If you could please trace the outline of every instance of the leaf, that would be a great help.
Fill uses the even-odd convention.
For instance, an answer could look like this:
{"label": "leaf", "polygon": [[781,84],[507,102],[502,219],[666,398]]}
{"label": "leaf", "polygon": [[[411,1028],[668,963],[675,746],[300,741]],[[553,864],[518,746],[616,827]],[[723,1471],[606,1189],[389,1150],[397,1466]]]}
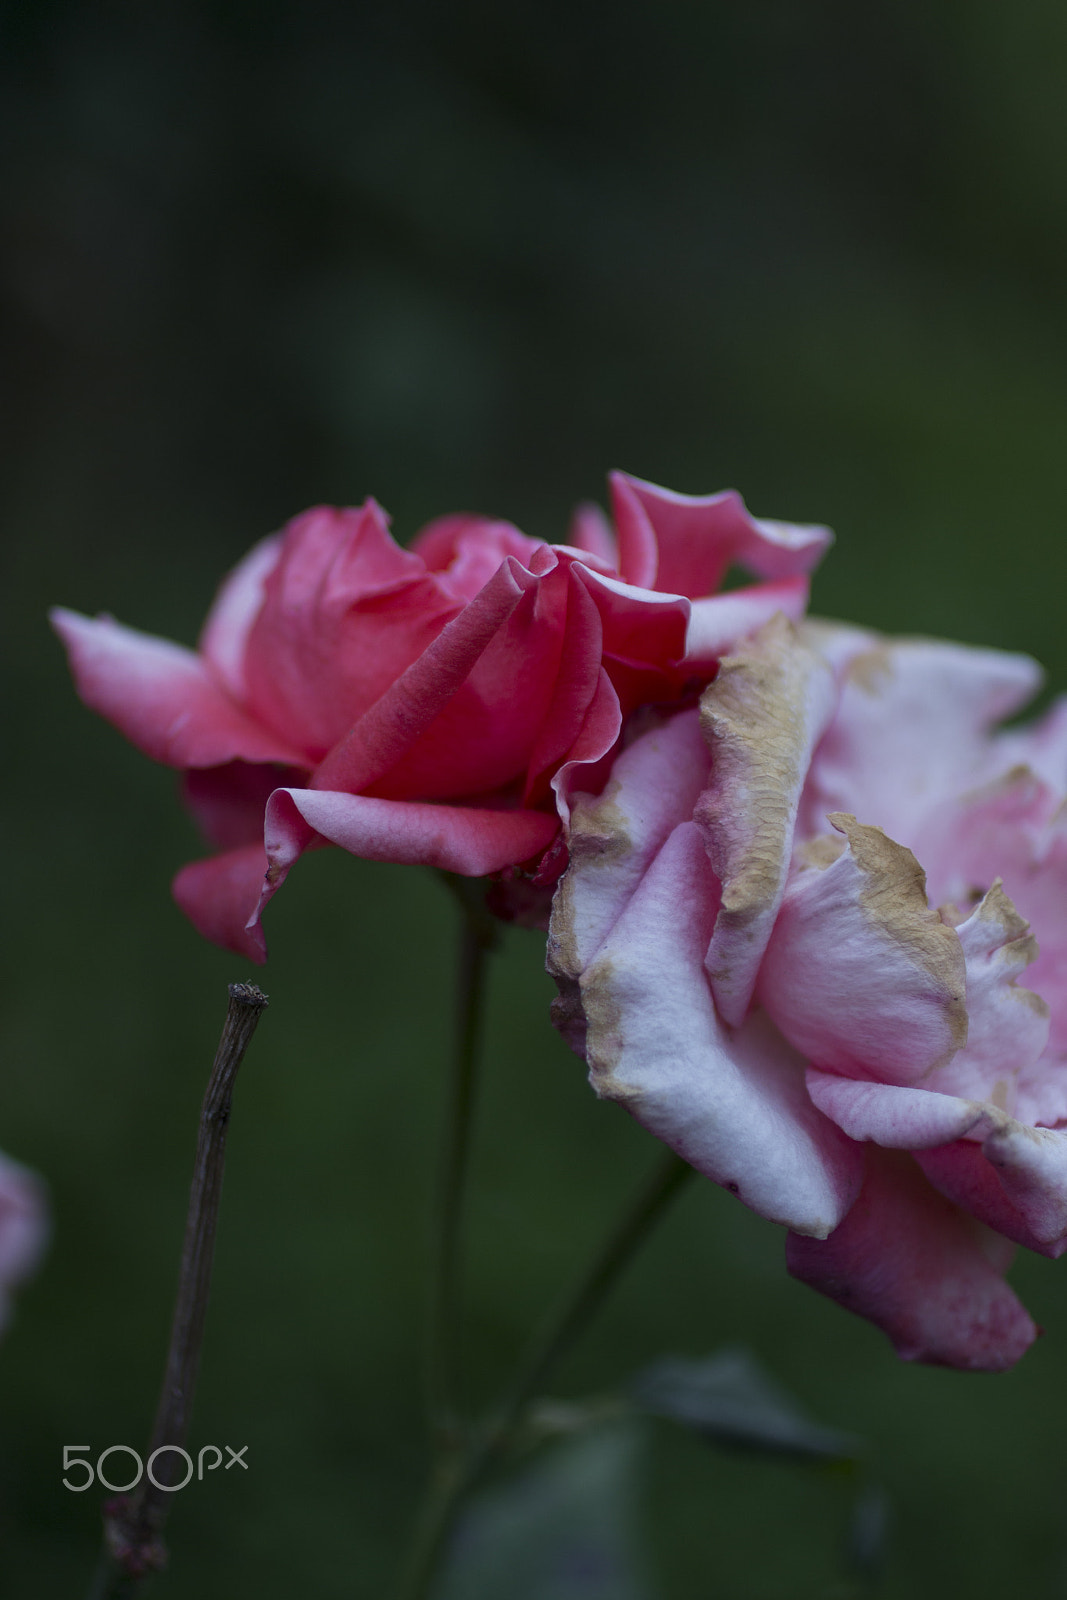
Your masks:
{"label": "leaf", "polygon": [[807,1459],[851,1461],[863,1454],[862,1442],[852,1436],[812,1422],[751,1355],[743,1349],[727,1349],[705,1359],[664,1358],[639,1375],[632,1389],[633,1397],[641,1409],[684,1425],[714,1442]]}
{"label": "leaf", "polygon": [[650,1592],[642,1578],[642,1558],[636,1531],[636,1478],[639,1432],[632,1420],[602,1428],[551,1448],[512,1480],[477,1497],[460,1527],[441,1586],[435,1590],[434,1600],[627,1600],[650,1600]]}

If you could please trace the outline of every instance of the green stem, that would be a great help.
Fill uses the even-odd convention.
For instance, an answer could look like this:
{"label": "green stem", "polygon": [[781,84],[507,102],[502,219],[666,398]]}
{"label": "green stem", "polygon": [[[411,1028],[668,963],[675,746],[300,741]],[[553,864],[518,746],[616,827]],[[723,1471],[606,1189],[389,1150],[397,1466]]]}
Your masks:
{"label": "green stem", "polygon": [[462,1265],[461,1241],[463,1209],[477,1082],[477,1061],[483,1018],[488,957],[496,938],[496,930],[484,909],[481,887],[462,880],[450,881],[464,908],[457,975],[457,1018],[451,1073],[442,1134],[438,1200],[431,1277],[428,1336],[427,1383],[429,1417],[439,1452],[446,1454],[456,1447],[461,1427],[460,1324]]}
{"label": "green stem", "polygon": [[670,1150],[665,1152],[650,1177],[631,1199],[571,1290],[535,1340],[520,1367],[519,1375],[490,1425],[482,1449],[486,1465],[507,1445],[525,1408],[554,1367],[564,1357],[605,1300],[648,1233],[695,1170]]}
{"label": "green stem", "polygon": [[398,1592],[398,1600],[426,1600],[438,1571],[440,1559],[454,1527],[460,1506],[474,1481],[469,1472],[471,1457],[454,1454],[446,1461],[442,1461],[427,1488],[402,1582]]}
{"label": "green stem", "polygon": [[552,1369],[563,1358],[604,1301],[643,1240],[694,1170],[669,1151],[622,1213],[573,1287],[532,1345],[513,1384],[486,1427],[465,1451],[455,1448],[443,1461],[429,1488],[401,1600],[426,1600],[465,1497],[478,1485],[508,1447],[528,1405]]}

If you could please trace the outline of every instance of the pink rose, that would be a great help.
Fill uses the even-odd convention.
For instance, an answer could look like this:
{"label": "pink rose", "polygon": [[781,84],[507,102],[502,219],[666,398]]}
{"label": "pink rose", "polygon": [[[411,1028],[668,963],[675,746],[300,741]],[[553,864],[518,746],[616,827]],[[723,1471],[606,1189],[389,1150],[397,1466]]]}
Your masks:
{"label": "pink rose", "polygon": [[[174,882],[177,901],[202,934],[259,962],[266,958],[259,913],[304,848],[327,841],[369,859],[428,864],[473,877],[537,862],[554,842],[574,771],[600,762],[615,744],[624,714],[642,701],[676,701],[711,676],[721,649],[781,608],[797,617],[807,602],[807,573],[829,541],[827,530],[755,521],[735,493],[691,499],[616,473],[611,482],[615,528],[593,507],[577,513],[571,548],[537,543],[507,523],[468,515],[449,516],[427,526],[405,551],[392,540],[384,513],[371,499],[360,509],[313,508],[252,550],[221,587],[195,652],[116,624],[57,609],[52,621],[66,644],[79,694],[149,756],[184,771],[185,799],[218,854],[184,867]],[[711,598],[733,562],[771,581]]]}
{"label": "pink rose", "polygon": [[10,1294],[36,1269],[44,1250],[48,1235],[47,1208],[42,1184],[34,1174],[0,1152],[0,1328],[6,1326],[10,1313]]}
{"label": "pink rose", "polygon": [[624,748],[600,797],[575,796],[569,832],[570,866],[556,893],[548,959],[561,989],[556,1021],[588,1062],[592,1084],[755,1211],[788,1227],[787,1260],[792,1274],[879,1325],[904,1358],[988,1371],[1010,1367],[1036,1337],[1033,1322],[1002,1278],[1016,1244],[1057,1257],[1067,1246],[1067,702],[1029,728],[994,729],[1033,695],[1041,674],[1028,658],[928,641],[883,641],[869,633],[775,620],[726,660],[697,710],[671,716]]}

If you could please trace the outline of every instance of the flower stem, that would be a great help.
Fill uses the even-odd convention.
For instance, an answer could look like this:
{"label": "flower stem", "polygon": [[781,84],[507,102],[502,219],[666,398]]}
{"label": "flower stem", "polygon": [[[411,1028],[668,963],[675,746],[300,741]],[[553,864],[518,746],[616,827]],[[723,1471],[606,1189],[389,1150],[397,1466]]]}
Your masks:
{"label": "flower stem", "polygon": [[599,1309],[641,1243],[694,1170],[673,1152],[667,1152],[649,1179],[630,1200],[581,1275],[530,1348],[515,1381],[483,1429],[468,1446],[456,1445],[442,1459],[428,1491],[401,1600],[426,1600],[465,1498],[481,1481],[509,1446],[529,1402]]}
{"label": "flower stem", "polygon": [[[166,1486],[179,1480],[185,1467],[174,1460],[179,1449],[184,1449],[202,1346],[225,1161],[226,1136],[236,1075],[268,998],[252,984],[229,985],[229,1006],[201,1109],[198,1139],[169,1350],[144,1473],[136,1489],[109,1502],[105,1508],[105,1544],[88,1600],[132,1600],[144,1578],[166,1565],[166,1551],[162,1537],[174,1490]],[[157,1484],[148,1477],[147,1462],[163,1446],[171,1446],[152,1469]]]}
{"label": "flower stem", "polygon": [[486,1433],[482,1448],[486,1465],[507,1445],[525,1408],[554,1367],[563,1358],[597,1312],[648,1233],[695,1170],[669,1149],[661,1158],[651,1176],[630,1200],[583,1272],[530,1347],[513,1386],[506,1395]]}
{"label": "flower stem", "polygon": [[428,1323],[427,1392],[430,1427],[440,1454],[447,1456],[458,1444],[462,1427],[461,1358],[460,1329],[462,1262],[461,1239],[464,1197],[471,1140],[479,1048],[483,1020],[488,957],[496,942],[498,930],[485,909],[482,885],[450,876],[448,882],[461,902],[463,913],[458,962],[456,1027],[447,1102],[443,1122]]}

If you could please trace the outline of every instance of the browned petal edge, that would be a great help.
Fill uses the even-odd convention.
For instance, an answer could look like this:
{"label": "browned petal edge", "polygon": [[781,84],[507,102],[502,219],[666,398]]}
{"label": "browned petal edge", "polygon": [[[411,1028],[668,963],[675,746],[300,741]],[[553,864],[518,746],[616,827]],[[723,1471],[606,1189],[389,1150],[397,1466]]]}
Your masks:
{"label": "browned petal edge", "polygon": [[620,1079],[615,1075],[624,1050],[624,1035],[622,1011],[614,990],[615,971],[609,957],[601,957],[592,964],[581,983],[581,1001],[586,1029],[584,1054],[588,1068],[589,1082],[599,1098],[631,1104],[640,1097],[642,1090]]}
{"label": "browned petal edge", "polygon": [[572,808],[567,837],[569,864],[557,887],[553,901],[546,956],[547,970],[563,985],[566,980],[577,980],[582,970],[581,954],[578,949],[574,902],[578,877],[584,872],[623,858],[632,848],[626,815],[617,802],[620,785],[613,777],[599,797],[578,794]]}
{"label": "browned petal edge", "polygon": [[[1028,921],[1023,918],[1003,888],[1002,881],[998,876],[983,897],[977,909],[980,920],[995,923],[1004,935],[996,954],[998,959],[1021,971],[1035,960],[1039,953],[1039,945]],[[1016,978],[1011,978],[1008,984],[1020,1002],[1044,1018],[1050,1014],[1049,1004],[1035,992],[1019,984]]]}
{"label": "browned petal edge", "polygon": [[[815,676],[830,669],[802,640],[796,627],[780,613],[758,631],[741,651],[722,659],[718,676],[701,697],[701,730],[713,757],[711,785],[697,810],[712,865],[724,888],[716,934],[729,928],[740,932],[768,909],[781,891],[790,858],[795,811],[805,774],[811,736],[809,698]],[[740,791],[744,822],[740,831],[724,813],[730,788]]]}
{"label": "browned petal edge", "polygon": [[929,1069],[945,1064],[967,1041],[966,964],[958,936],[927,903],[925,872],[912,852],[875,826],[862,824],[851,814],[836,812],[828,815],[831,825],[846,837],[853,858],[867,883],[860,893],[860,904],[868,920],[917,962],[946,996],[945,1009],[952,1041],[949,1051]]}
{"label": "browned petal edge", "polygon": [[795,857],[800,868],[824,869],[834,863],[844,852],[847,847],[845,840],[840,835],[820,834],[800,843],[796,848]]}
{"label": "browned petal edge", "polygon": [[623,1033],[620,1007],[614,993],[614,970],[611,958],[579,951],[575,899],[580,892],[582,876],[624,859],[633,849],[628,817],[618,802],[620,783],[612,778],[600,797],[578,796],[573,809],[568,838],[570,863],[553,900],[546,964],[560,991],[551,1006],[552,1020],[571,1048],[587,1061],[590,1083],[599,1097],[629,1102],[640,1092],[614,1077],[623,1049]]}
{"label": "browned petal edge", "polygon": [[895,675],[892,650],[888,643],[881,643],[850,658],[844,670],[845,681],[854,683],[871,697],[879,695]]}
{"label": "browned petal edge", "polygon": [[606,956],[594,961],[581,977],[556,974],[559,993],[550,1006],[552,1021],[571,1048],[586,1061],[590,1083],[599,1098],[630,1102],[639,1096],[640,1090],[617,1079],[615,1072],[623,1053],[624,1039],[621,1007],[613,991],[614,964]]}
{"label": "browned petal edge", "polygon": [[570,1047],[581,1057],[587,1057],[590,1023],[596,1036],[596,1019],[599,1008],[595,996],[590,1000],[582,991],[582,955],[578,946],[575,899],[580,875],[624,857],[632,847],[625,814],[617,802],[620,785],[618,779],[611,779],[600,797],[578,795],[573,806],[568,833],[569,863],[553,897],[546,954],[546,968],[556,981],[559,992],[551,1005],[551,1020]]}

